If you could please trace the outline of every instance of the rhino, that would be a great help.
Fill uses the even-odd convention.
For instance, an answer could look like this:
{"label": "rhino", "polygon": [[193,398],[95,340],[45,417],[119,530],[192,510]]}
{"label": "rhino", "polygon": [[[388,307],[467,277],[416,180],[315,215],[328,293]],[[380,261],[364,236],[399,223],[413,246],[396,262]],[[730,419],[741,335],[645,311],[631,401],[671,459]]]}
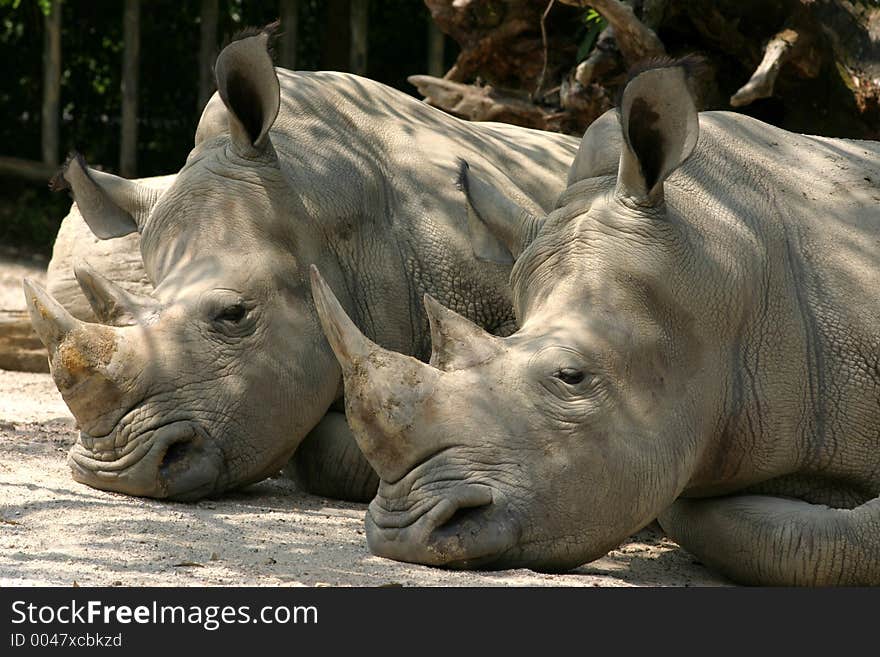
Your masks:
{"label": "rhino", "polygon": [[[344,372],[345,405],[352,432],[382,481],[366,515],[366,537],[374,555],[448,568],[516,568],[560,572],[601,557],[656,517],[667,534],[704,563],[737,582],[766,585],[880,585],[880,254],[880,143],[797,135],[736,113],[695,110],[686,64],[667,62],[638,73],[626,84],[620,105],[587,129],[572,170],[580,172],[550,214],[530,214],[477,173],[463,169],[464,186],[486,232],[516,258],[510,281],[519,329],[507,337],[495,336],[430,297],[424,299],[434,348],[428,364],[381,347],[361,332],[332,293],[336,285],[313,271],[313,291],[323,328]],[[618,149],[617,169],[607,174],[610,146]]]}
{"label": "rhino", "polygon": [[358,76],[328,72],[294,72],[274,67],[267,51],[267,31],[236,40],[221,51],[215,65],[218,92],[206,108],[185,165],[163,190],[92,169],[79,157],[72,157],[61,172],[85,221],[97,238],[112,240],[137,233],[142,264],[153,290],[145,295],[116,284],[87,261],[76,265],[76,277],[99,322],[83,322],[33,281],[23,284],[32,322],[48,351],[53,378],[81,432],[68,457],[74,479],[94,487],[138,496],[192,500],[256,482],[279,471],[307,436],[315,436],[310,489],[347,499],[371,499],[379,482],[352,440],[338,405],[342,390],[341,371],[322,333],[309,290],[308,266],[315,262],[336,286],[347,309],[374,340],[393,349],[427,358],[431,344],[420,297],[428,291],[488,330],[507,334],[515,328],[507,283],[512,260],[499,253],[494,263],[476,260],[470,247],[473,216],[463,192],[452,187],[461,157],[467,157],[484,176],[534,211],[548,210],[565,185],[568,167],[578,148],[577,138],[499,124],[473,124],[451,117],[407,95]]}

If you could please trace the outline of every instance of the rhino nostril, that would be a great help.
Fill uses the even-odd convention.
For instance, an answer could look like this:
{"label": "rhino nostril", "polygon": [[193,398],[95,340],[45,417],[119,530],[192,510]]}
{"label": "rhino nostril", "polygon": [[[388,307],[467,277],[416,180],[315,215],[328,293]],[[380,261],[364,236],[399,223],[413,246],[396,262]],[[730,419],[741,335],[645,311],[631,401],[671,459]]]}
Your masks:
{"label": "rhino nostril", "polygon": [[492,505],[491,501],[490,503],[468,506],[462,506],[456,509],[454,513],[444,522],[437,526],[434,531],[442,535],[468,533],[474,534],[478,532],[485,521],[485,517]]}
{"label": "rhino nostril", "polygon": [[191,443],[189,440],[184,440],[173,443],[169,445],[160,463],[159,469],[164,475],[173,469],[175,465],[184,461],[190,451]]}

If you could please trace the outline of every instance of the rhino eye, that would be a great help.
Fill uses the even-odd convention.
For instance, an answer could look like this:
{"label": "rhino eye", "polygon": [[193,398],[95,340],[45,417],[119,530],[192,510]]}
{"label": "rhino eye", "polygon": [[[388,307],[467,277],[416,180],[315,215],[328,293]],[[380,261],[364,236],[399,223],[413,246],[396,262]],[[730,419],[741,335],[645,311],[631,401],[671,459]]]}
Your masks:
{"label": "rhino eye", "polygon": [[573,368],[563,368],[555,372],[553,376],[568,385],[576,385],[580,383],[585,379],[585,375],[583,371]]}
{"label": "rhino eye", "polygon": [[247,310],[242,302],[225,307],[216,317],[216,321],[235,323],[240,322],[247,315]]}

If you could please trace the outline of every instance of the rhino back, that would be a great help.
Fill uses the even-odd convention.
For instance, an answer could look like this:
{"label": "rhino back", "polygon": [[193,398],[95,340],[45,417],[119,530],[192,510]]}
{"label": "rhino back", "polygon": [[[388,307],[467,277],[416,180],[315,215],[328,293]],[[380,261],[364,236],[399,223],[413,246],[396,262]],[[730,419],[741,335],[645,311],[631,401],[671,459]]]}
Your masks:
{"label": "rhino back", "polygon": [[480,123],[460,120],[404,93],[372,80],[349,74],[333,72],[296,72],[276,68],[281,86],[281,110],[272,130],[273,145],[288,160],[316,167],[320,164],[333,167],[337,171],[376,175],[369,163],[384,167],[383,173],[393,175],[404,169],[412,181],[407,187],[414,192],[424,192],[420,185],[424,181],[449,181],[429,165],[443,164],[463,157],[471,163],[492,164],[495,172],[516,183],[520,190],[549,210],[564,187],[566,174],[580,143],[576,137],[493,122]]}
{"label": "rhino back", "polygon": [[[877,182],[880,178],[880,144],[814,137],[787,132],[740,115],[709,111],[701,115],[701,140],[693,157],[671,180],[670,202],[684,219],[697,264],[686,265],[685,282],[700,277],[716,288],[702,321],[723,326],[730,339],[719,342],[718,357],[729,369],[721,423],[714,435],[716,458],[704,464],[704,476],[727,479],[734,487],[773,476],[799,472],[864,481],[880,470],[880,437],[873,428],[880,422],[880,372],[876,366],[880,345],[876,328],[880,322],[880,218]],[[880,482],[873,476],[874,486],[863,495],[880,494]],[[702,493],[697,475],[691,493]]]}
{"label": "rhino back", "polygon": [[[459,120],[389,87],[358,76],[333,72],[299,73],[278,69],[282,93],[281,112],[271,132],[272,142],[294,194],[305,204],[319,209],[333,235],[333,248],[346,272],[368,334],[382,344],[419,356],[427,355],[429,333],[420,300],[426,291],[488,329],[504,332],[514,328],[508,290],[509,266],[482,262],[475,259],[468,235],[467,208],[463,194],[456,184],[463,159],[524,206],[535,211],[549,211],[565,186],[565,176],[580,143],[573,137],[494,123],[479,124]],[[401,317],[388,318],[403,313],[407,330],[399,331]]]}

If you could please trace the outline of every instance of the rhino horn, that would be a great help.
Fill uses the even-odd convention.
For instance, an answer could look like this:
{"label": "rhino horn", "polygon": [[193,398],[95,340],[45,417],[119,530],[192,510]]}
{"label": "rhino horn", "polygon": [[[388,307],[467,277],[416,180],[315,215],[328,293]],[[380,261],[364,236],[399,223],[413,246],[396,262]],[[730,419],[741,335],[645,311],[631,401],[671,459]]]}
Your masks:
{"label": "rhino horn", "polygon": [[35,331],[43,344],[50,351],[58,347],[65,337],[84,323],[74,317],[40,286],[26,277],[23,281],[23,287],[31,321]]}
{"label": "rhino horn", "polygon": [[74,266],[74,275],[80,287],[99,321],[116,326],[134,325],[138,316],[148,313],[156,307],[156,302],[150,297],[132,294],[106,278],[86,262],[81,262]]}
{"label": "rhino horn", "polygon": [[415,429],[423,418],[425,402],[431,398],[440,371],[411,357],[382,348],[365,337],[352,322],[314,266],[311,273],[313,293],[319,318],[329,342],[342,366],[345,383],[346,416],[359,446],[367,459],[382,479],[393,481],[403,475],[413,462],[434,449],[433,445],[420,443],[422,435]]}
{"label": "rhino horn", "polygon": [[100,239],[108,239],[123,236],[136,231],[142,231],[153,207],[161,194],[159,190],[110,174],[88,167],[82,155],[74,152],[67,159],[61,169],[50,182],[50,188],[54,190],[71,189],[79,211],[93,233]]}
{"label": "rhino horn", "polygon": [[498,339],[485,331],[480,327],[464,317],[442,305],[429,294],[424,295],[424,304],[430,327],[432,344],[431,365],[443,371],[450,371],[467,368],[486,361],[498,352]]}
{"label": "rhino horn", "polygon": [[344,373],[348,373],[380,347],[363,335],[342,307],[332,290],[324,280],[316,266],[312,264],[310,273],[313,296],[319,318],[326,337]]}
{"label": "rhino horn", "polygon": [[38,285],[27,279],[23,285],[32,323],[38,335],[48,350],[51,373],[59,390],[82,430],[92,435],[107,435],[119,419],[106,410],[128,409],[137,397],[137,379],[144,369],[144,361],[136,356],[137,350],[126,347],[123,332],[136,330],[130,327],[119,328],[83,322],[74,318],[54,298]]}

